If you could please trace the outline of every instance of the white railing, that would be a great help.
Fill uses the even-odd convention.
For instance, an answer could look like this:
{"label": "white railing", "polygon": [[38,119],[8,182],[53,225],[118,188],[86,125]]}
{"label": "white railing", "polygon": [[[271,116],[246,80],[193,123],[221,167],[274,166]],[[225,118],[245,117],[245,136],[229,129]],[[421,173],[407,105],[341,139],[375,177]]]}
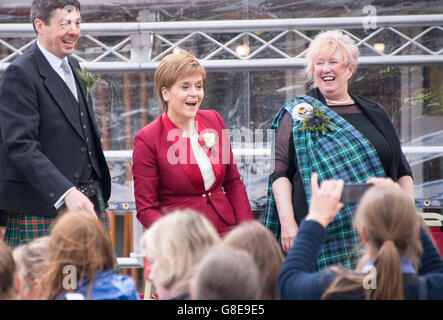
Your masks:
{"label": "white railing", "polygon": [[[239,149],[233,148],[234,157],[239,158],[242,156],[250,156],[270,158],[272,154],[271,148],[245,148]],[[432,154],[436,153],[443,154],[443,146],[408,146],[402,148],[405,155],[412,154]],[[132,154],[133,150],[114,150],[110,151],[105,151],[105,156],[108,161],[113,161],[132,160]]]}

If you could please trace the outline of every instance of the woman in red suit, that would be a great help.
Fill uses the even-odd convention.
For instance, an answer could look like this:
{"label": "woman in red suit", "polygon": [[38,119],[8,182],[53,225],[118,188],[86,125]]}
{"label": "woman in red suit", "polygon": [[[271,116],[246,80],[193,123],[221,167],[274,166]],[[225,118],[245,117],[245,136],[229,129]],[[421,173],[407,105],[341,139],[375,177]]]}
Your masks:
{"label": "woman in red suit", "polygon": [[134,139],[133,164],[134,190],[138,219],[147,228],[164,214],[176,208],[191,208],[206,216],[214,225],[221,236],[225,235],[235,225],[246,220],[252,220],[253,216],[244,185],[233,158],[229,135],[221,117],[215,110],[199,110],[204,94],[205,70],[192,55],[185,53],[167,55],[161,62],[155,73],[155,83],[157,92],[162,104],[163,112],[159,117],[137,133]]}

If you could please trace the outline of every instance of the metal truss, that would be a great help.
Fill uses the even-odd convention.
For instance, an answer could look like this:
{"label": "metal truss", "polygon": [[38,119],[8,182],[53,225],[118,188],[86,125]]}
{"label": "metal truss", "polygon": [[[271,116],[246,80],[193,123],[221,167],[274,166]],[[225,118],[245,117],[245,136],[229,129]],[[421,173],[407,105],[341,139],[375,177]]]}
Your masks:
{"label": "metal truss", "polygon": [[[238,20],[173,22],[107,23],[82,23],[82,35],[76,57],[82,65],[95,72],[122,72],[154,70],[162,58],[175,50],[192,51],[201,61],[204,67],[211,70],[246,70],[279,69],[304,66],[306,49],[319,30],[339,29],[350,35],[357,43],[361,52],[359,64],[364,66],[379,65],[427,65],[443,63],[443,44],[441,40],[443,32],[443,14],[429,15],[360,17],[313,18],[299,19]],[[4,70],[10,62],[25,51],[35,40],[35,34],[30,24],[0,24],[0,48],[6,53],[0,56],[0,71]]]}

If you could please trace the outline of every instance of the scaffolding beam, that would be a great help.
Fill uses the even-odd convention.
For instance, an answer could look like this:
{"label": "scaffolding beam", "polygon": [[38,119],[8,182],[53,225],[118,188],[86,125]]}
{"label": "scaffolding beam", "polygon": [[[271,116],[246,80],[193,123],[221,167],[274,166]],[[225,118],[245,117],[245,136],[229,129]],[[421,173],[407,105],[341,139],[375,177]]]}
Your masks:
{"label": "scaffolding beam", "polygon": [[[212,71],[225,70],[259,70],[300,68],[305,65],[305,49],[311,40],[309,31],[332,29],[340,29],[350,35],[365,52],[359,59],[360,66],[406,65],[434,65],[443,63],[443,48],[440,42],[425,40],[430,34],[443,32],[443,14],[417,15],[381,16],[371,17],[371,24],[367,24],[369,17],[343,17],[287,19],[237,20],[152,22],[82,23],[82,37],[95,45],[75,54],[82,65],[95,72],[122,72],[153,71],[164,56],[176,50],[186,50],[190,43],[203,39],[208,45],[209,49],[198,57],[205,68]],[[31,24],[0,24],[0,45],[6,48],[7,55],[0,58],[0,71],[4,71],[12,61],[26,50],[35,39],[35,33]],[[395,35],[403,44],[388,53],[377,51],[373,46],[374,39],[382,37],[386,34]],[[294,54],[285,51],[292,51],[294,44],[289,43],[285,49],[279,48],[276,42],[282,40],[289,33],[293,33],[301,42],[301,52]],[[232,48],[242,42],[245,38],[256,42],[256,47],[243,57]],[[408,35],[402,28],[423,28],[413,37]],[[110,44],[106,42],[107,37],[122,37],[118,43]],[[259,35],[267,32],[276,33],[270,39]],[[221,33],[226,40],[222,42],[219,37]],[[20,44],[14,47],[14,37]],[[266,52],[270,57],[259,57]],[[362,37],[361,30],[365,31]]]}

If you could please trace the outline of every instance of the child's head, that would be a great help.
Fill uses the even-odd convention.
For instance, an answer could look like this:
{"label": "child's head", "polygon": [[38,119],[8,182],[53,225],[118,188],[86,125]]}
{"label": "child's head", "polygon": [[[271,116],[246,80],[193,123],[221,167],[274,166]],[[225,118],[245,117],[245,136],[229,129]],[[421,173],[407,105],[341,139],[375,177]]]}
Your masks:
{"label": "child's head", "polygon": [[166,292],[173,294],[187,289],[188,283],[192,276],[194,266],[201,258],[213,245],[218,244],[220,240],[216,229],[206,217],[194,211],[188,209],[175,211],[164,216],[153,224],[143,235],[141,241],[141,246],[149,261],[150,265],[150,277],[159,291],[160,299],[168,298]]}
{"label": "child's head", "polygon": [[43,277],[47,270],[49,265],[49,251],[50,239],[49,235],[44,237],[38,238],[27,244],[18,247],[13,250],[13,256],[17,266],[17,273],[20,278],[20,289],[19,298],[26,300],[35,300],[40,299],[43,292],[42,281]]}
{"label": "child's head", "polygon": [[102,271],[114,268],[115,259],[109,233],[106,228],[98,219],[87,212],[81,211],[68,211],[58,218],[51,232],[49,264],[49,268],[44,280],[45,290],[48,290],[48,295],[49,299],[54,299],[60,294],[70,289],[63,287],[63,280],[68,270],[75,272],[78,283],[85,279],[92,280],[95,275]]}
{"label": "child's head", "polygon": [[15,299],[18,290],[17,285],[16,269],[16,265],[14,260],[10,249],[4,241],[0,240],[0,300],[8,300]]}

